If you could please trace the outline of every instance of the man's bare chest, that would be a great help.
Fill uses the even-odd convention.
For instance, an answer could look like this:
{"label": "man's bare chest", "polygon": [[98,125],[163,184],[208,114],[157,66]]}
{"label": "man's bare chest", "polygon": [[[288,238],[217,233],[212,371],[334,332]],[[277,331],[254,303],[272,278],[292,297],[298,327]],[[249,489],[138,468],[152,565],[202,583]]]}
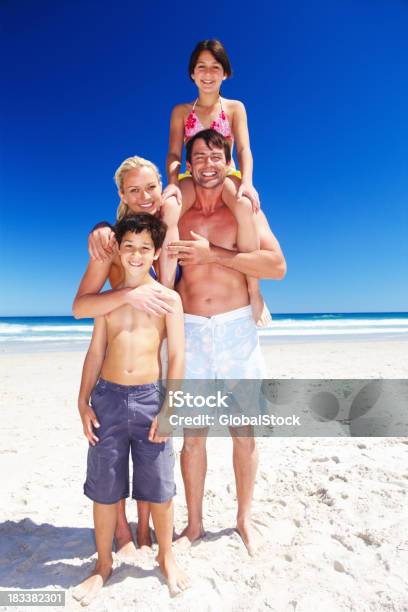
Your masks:
{"label": "man's bare chest", "polygon": [[194,209],[189,210],[181,219],[178,226],[181,240],[188,240],[193,239],[190,232],[192,231],[206,238],[211,243],[217,246],[229,249],[234,248],[236,244],[237,234],[237,224],[233,215],[227,207],[223,207],[210,214],[204,214],[202,211]]}

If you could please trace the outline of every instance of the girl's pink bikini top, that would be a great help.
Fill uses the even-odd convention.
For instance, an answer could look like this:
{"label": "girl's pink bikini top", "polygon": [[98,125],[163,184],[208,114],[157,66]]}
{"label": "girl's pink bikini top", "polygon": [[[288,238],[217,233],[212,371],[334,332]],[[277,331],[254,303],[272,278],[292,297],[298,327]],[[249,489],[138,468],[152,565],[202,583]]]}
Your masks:
{"label": "girl's pink bikini top", "polygon": [[[186,120],[184,128],[184,142],[186,142],[199,132],[205,129],[195,112],[195,108],[198,100],[198,97]],[[223,109],[221,97],[219,99],[221,109],[218,118],[211,123],[210,128],[215,130],[221,134],[232,143],[234,139],[228,118]]]}

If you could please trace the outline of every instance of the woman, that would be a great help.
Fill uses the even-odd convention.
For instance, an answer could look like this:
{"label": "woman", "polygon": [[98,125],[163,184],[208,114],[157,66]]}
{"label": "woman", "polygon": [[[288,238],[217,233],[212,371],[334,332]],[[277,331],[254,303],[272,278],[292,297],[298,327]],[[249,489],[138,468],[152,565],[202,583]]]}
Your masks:
{"label": "woman", "polygon": [[[105,292],[101,295],[97,295],[108,279],[113,290],[122,282],[123,270],[117,252],[117,244],[109,223],[105,226],[92,233],[89,242],[90,260],[74,301],[73,310],[75,318],[94,317],[127,303],[131,304],[136,308],[157,316],[160,316],[171,310],[171,302],[166,292],[152,285],[144,285],[136,289],[123,289]],[[161,205],[162,182],[158,169],[152,162],[136,156],[124,160],[115,173],[114,177],[120,198],[117,214],[118,221],[129,214],[146,213],[162,217],[168,227],[161,255],[156,269],[151,268],[151,275],[166,286],[172,288],[180,273],[176,259],[170,258],[165,247],[169,241],[178,239],[177,223],[180,212],[175,198],[166,201],[165,207]],[[122,558],[130,558],[135,553],[131,531],[125,515],[125,499],[119,505],[118,520],[115,536],[117,547],[121,552]],[[137,501],[138,512],[137,543],[139,547],[152,546],[149,524],[150,511],[148,502]],[[92,366],[85,364],[83,368]]]}

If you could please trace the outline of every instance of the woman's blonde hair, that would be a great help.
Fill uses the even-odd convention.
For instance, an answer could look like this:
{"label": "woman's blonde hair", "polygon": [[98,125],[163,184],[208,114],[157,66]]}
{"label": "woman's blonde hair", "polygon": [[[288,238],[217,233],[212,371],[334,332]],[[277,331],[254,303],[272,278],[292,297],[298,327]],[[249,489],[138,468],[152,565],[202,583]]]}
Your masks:
{"label": "woman's blonde hair", "polygon": [[[162,185],[161,176],[157,167],[157,166],[148,160],[137,156],[127,158],[123,161],[114,174],[114,180],[119,192],[123,193],[123,182],[125,174],[131,170],[144,167],[147,167],[154,171],[157,177],[160,186]],[[121,197],[116,216],[118,221],[129,214],[129,207],[123,200]]]}

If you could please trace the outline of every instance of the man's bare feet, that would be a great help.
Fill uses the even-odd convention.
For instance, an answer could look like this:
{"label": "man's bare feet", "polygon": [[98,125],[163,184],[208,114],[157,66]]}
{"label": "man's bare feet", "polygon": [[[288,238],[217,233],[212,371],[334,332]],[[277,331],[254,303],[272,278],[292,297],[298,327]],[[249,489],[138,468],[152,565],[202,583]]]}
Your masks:
{"label": "man's bare feet", "polygon": [[112,573],[112,562],[108,565],[104,565],[97,563],[95,568],[91,575],[78,585],[75,588],[72,593],[73,598],[80,602],[82,606],[87,606],[93,601],[99,592],[109,579]]}
{"label": "man's bare feet", "polygon": [[195,542],[196,542],[206,535],[202,525],[194,527],[187,525],[185,529],[178,535],[176,539],[175,544],[177,548],[185,550],[191,546]]}
{"label": "man's bare feet", "polygon": [[178,567],[172,552],[170,552],[163,557],[157,556],[156,559],[159,564],[162,573],[167,582],[169,590],[171,596],[174,596],[189,588],[191,584],[189,577]]}
{"label": "man's bare feet", "polygon": [[249,555],[252,556],[256,555],[263,543],[261,536],[259,532],[253,525],[249,519],[242,520],[237,520],[237,525],[236,529],[242,540],[247,549]]}

